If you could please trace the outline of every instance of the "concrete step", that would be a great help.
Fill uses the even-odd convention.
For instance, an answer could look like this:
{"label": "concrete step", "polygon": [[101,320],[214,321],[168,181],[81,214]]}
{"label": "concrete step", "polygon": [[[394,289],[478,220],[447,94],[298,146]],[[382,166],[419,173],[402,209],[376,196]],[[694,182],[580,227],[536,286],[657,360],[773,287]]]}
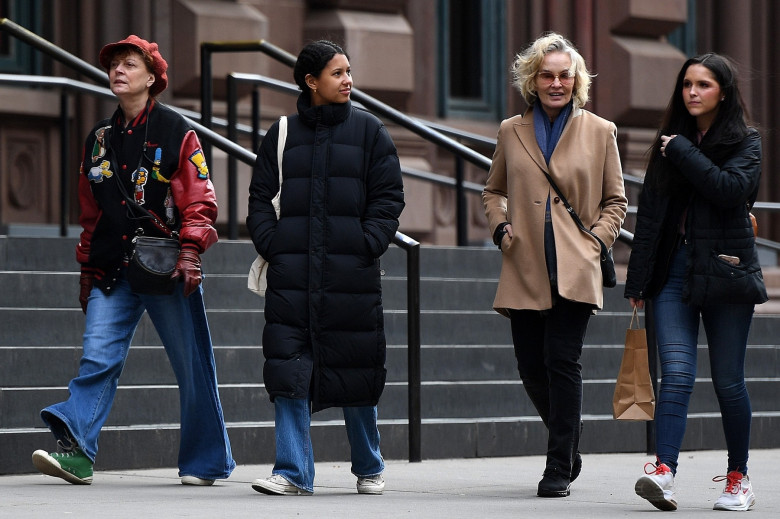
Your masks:
{"label": "concrete step", "polygon": [[[426,345],[421,348],[421,380],[438,383],[515,380],[519,378],[512,345]],[[0,346],[0,379],[3,388],[42,387],[60,387],[76,375],[81,354],[81,346],[60,346],[42,347],[36,346],[16,347]],[[215,346],[214,351],[219,383],[224,384],[263,383],[262,368],[264,359],[261,346]],[[133,345],[121,378],[122,385],[175,384],[175,379],[162,346]],[[582,356],[583,378],[591,380],[614,380],[619,370],[623,352],[623,345],[585,345]],[[780,378],[780,365],[777,347],[770,345],[750,345],[747,350],[745,371],[749,378]],[[403,345],[389,345],[387,353],[388,382],[405,382],[407,378],[407,348]],[[700,345],[698,355],[697,377],[704,378],[710,377],[709,357],[706,345]]]}
{"label": "concrete step", "polygon": [[[79,309],[6,309],[0,312],[0,346],[44,346],[81,344],[85,316]],[[506,344],[511,338],[509,320],[492,311],[471,311],[423,310],[421,314],[420,332],[422,344],[433,345],[462,344],[466,345],[489,344]],[[207,310],[212,338],[215,345],[224,346],[236,345],[244,346],[260,344],[264,321],[262,309],[241,309],[237,310]],[[589,323],[586,343],[602,345],[623,344],[630,317],[629,312],[602,312]],[[752,324],[749,337],[749,344],[774,344],[777,333],[777,317],[772,315],[756,314]],[[407,344],[407,311],[391,310],[385,312],[385,326],[388,344]],[[147,345],[160,345],[160,340],[147,315],[143,316],[136,332],[134,344]],[[700,336],[703,343],[703,329]]]}
{"label": "concrete step", "polygon": [[[34,271],[77,272],[79,267],[75,260],[75,247],[78,242],[77,238],[0,236],[0,271]],[[501,263],[501,254],[492,247],[431,247],[425,246],[420,249],[421,277],[476,279],[498,279]],[[226,274],[245,275],[256,254],[252,244],[247,240],[221,240],[203,255],[203,263],[206,274]],[[380,261],[387,277],[406,277],[406,252],[392,244]],[[780,289],[780,266],[767,265],[762,268],[766,285],[771,289]],[[619,263],[616,267],[619,282],[625,281],[625,264]],[[618,291],[618,289],[607,289],[607,293]]]}
{"label": "concrete step", "polygon": [[[456,382],[431,381],[423,382],[421,391],[422,415],[427,419],[479,419],[515,416],[534,416],[535,412],[518,379],[508,380]],[[179,422],[179,392],[176,384],[135,385],[119,385],[107,425],[149,425]],[[43,425],[38,415],[40,410],[50,404],[66,400],[69,395],[65,386],[53,388],[0,388],[0,429],[33,427]],[[273,421],[273,407],[262,384],[246,383],[242,384],[220,384],[220,393],[225,419],[232,422]],[[615,380],[585,380],[583,392],[583,414],[611,414]],[[780,379],[748,378],[747,384],[751,397],[752,408],[756,412],[770,412],[777,409],[776,395],[780,389]],[[380,402],[380,416],[384,419],[405,420],[408,415],[407,399],[408,391],[405,383],[388,383]],[[709,379],[698,379],[688,409],[693,413],[718,413],[719,409]],[[328,421],[340,417],[339,409],[328,409],[314,415],[313,421]]]}
{"label": "concrete step", "polygon": [[[0,297],[0,308],[46,308],[79,309],[79,272],[0,271],[0,284],[3,288],[3,293]],[[487,310],[491,308],[496,289],[496,281],[479,279],[461,280],[450,278],[422,278],[420,289],[420,303],[423,308],[434,310]],[[203,282],[205,305],[211,310],[262,309],[266,300],[255,295],[247,289],[247,276],[243,274],[207,274]],[[385,277],[382,282],[383,288],[383,304],[386,309],[405,309],[407,304],[407,284],[405,278]]]}
{"label": "concrete step", "polygon": [[[80,310],[78,301],[79,289],[79,272],[0,271],[0,284],[3,288],[0,298],[0,309],[67,309]],[[423,309],[435,311],[491,311],[497,285],[496,279],[429,277],[420,280],[420,304]],[[246,274],[207,274],[204,280],[204,300],[208,310],[240,310],[244,309],[263,310],[265,300],[246,289]],[[405,310],[407,303],[407,283],[405,278],[385,276],[382,280],[383,294],[383,303],[385,310]],[[623,284],[611,289],[605,290],[604,307],[601,312],[628,312],[630,308],[623,296]],[[780,307],[780,288],[770,292],[770,302],[756,306],[756,313],[767,314],[779,314],[775,309]]]}
{"label": "concrete step", "polygon": [[[75,248],[79,239],[52,237],[18,237],[0,236],[0,271],[44,271],[75,272],[80,270],[75,258]],[[493,247],[421,247],[420,252],[421,277],[439,277],[446,272],[448,277],[461,278],[479,277],[480,272],[491,272],[490,277],[497,278],[500,270],[501,255]],[[231,274],[246,274],[257,253],[249,240],[221,240],[202,255],[204,272],[209,273]],[[387,276],[406,276],[406,252],[392,244],[381,260],[381,266]]]}

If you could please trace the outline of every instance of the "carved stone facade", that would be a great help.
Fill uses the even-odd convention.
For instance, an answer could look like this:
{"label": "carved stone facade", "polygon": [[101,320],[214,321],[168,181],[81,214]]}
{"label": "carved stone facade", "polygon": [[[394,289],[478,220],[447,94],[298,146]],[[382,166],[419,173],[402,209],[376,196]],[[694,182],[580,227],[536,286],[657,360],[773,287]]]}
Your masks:
{"label": "carved stone facade", "polygon": [[[43,36],[94,66],[100,46],[133,33],[158,42],[169,63],[170,86],[161,101],[196,111],[200,109],[200,42],[266,40],[294,54],[310,39],[329,38],[343,43],[350,55],[356,87],[404,112],[494,139],[500,121],[463,118],[438,118],[439,89],[437,71],[441,68],[438,36],[443,0],[239,0],[43,0],[42,20],[47,26]],[[589,109],[617,124],[625,172],[641,176],[647,151],[685,54],[668,41],[667,35],[680,25],[694,20],[697,51],[717,51],[734,57],[743,72],[743,95],[764,138],[764,174],[759,201],[780,200],[780,183],[771,181],[776,175],[780,134],[772,131],[780,122],[780,106],[774,102],[772,78],[780,66],[774,30],[780,18],[780,3],[770,0],[723,1],[719,0],[506,0],[503,6],[505,68],[509,67],[513,56],[544,31],[555,30],[573,40],[595,74]],[[31,223],[58,226],[60,200],[59,93],[0,87],[0,232],[9,225]],[[452,245],[456,243],[456,205],[453,189],[413,179],[405,180],[407,204],[400,229],[426,244]],[[217,53],[213,61],[214,117],[226,117],[225,75],[230,72],[258,73],[292,83],[291,69],[260,53]],[[455,164],[452,154],[427,143],[414,134],[388,122],[404,166],[453,177]],[[113,111],[113,103],[75,94],[72,100],[69,166],[75,174],[80,159],[82,138],[95,122]],[[481,244],[489,241],[479,194],[468,194],[468,243]],[[294,98],[264,89],[261,96],[264,129],[279,115],[295,110]],[[226,155],[215,149],[209,161],[222,208],[220,224],[227,219]],[[507,82],[503,101],[507,118],[526,109],[523,100]],[[45,74],[85,80],[63,65],[47,57],[43,61]],[[465,179],[483,185],[487,172],[467,163]],[[78,216],[74,181],[69,187],[70,225],[76,225]],[[761,217],[763,236],[778,240],[768,213]],[[239,194],[245,193],[250,174],[249,166],[239,166]],[[238,114],[248,124],[249,96],[243,96]],[[243,223],[245,198],[240,194],[239,220]],[[78,25],[72,23],[74,12],[81,13]],[[493,150],[477,150],[489,156]]]}

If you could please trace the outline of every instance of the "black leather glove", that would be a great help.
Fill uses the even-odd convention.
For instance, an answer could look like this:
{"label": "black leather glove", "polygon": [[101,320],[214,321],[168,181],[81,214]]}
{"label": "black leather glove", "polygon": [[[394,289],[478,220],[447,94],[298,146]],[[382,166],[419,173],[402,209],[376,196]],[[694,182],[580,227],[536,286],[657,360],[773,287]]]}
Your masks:
{"label": "black leather glove", "polygon": [[498,249],[501,250],[502,241],[504,236],[509,232],[505,229],[509,222],[503,222],[499,224],[493,234],[493,241],[495,245],[497,245]]}
{"label": "black leather glove", "polygon": [[198,287],[202,281],[201,268],[201,263],[198,251],[193,245],[184,244],[179,254],[175,270],[171,277],[173,279],[181,278],[184,283],[184,296],[187,297],[193,293]]}
{"label": "black leather glove", "polygon": [[86,314],[88,299],[94,284],[94,275],[93,273],[82,268],[80,278],[80,288],[79,301],[83,312]]}

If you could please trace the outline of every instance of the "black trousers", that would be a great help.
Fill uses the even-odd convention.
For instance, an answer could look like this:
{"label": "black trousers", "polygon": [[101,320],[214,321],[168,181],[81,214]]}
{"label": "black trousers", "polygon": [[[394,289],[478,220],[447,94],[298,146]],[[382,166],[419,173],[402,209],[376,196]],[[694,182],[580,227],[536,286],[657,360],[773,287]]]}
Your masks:
{"label": "black trousers", "polygon": [[548,430],[548,444],[546,469],[556,469],[564,475],[570,475],[573,459],[578,450],[581,427],[582,401],[582,367],[580,361],[586,329],[593,309],[593,305],[569,301],[556,296],[552,309],[543,311],[527,310],[511,310],[510,315],[513,342],[519,373],[529,397]]}

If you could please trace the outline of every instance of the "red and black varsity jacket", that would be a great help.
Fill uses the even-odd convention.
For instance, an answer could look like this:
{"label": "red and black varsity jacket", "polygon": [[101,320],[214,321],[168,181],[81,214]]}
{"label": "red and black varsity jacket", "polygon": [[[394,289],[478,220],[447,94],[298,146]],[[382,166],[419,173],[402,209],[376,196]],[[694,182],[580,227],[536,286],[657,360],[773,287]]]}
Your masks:
{"label": "red and black varsity jacket", "polygon": [[84,269],[94,273],[96,286],[110,291],[131,250],[132,238],[139,232],[149,236],[166,236],[165,232],[148,217],[126,200],[126,195],[155,215],[167,228],[178,232],[183,246],[193,247],[202,253],[218,240],[214,224],[218,211],[216,197],[198,137],[186,120],[170,108],[152,100],[138,116],[126,125],[120,108],[111,118],[101,121],[89,134],[85,143],[79,178],[80,223],[83,229],[76,250],[77,259]]}

